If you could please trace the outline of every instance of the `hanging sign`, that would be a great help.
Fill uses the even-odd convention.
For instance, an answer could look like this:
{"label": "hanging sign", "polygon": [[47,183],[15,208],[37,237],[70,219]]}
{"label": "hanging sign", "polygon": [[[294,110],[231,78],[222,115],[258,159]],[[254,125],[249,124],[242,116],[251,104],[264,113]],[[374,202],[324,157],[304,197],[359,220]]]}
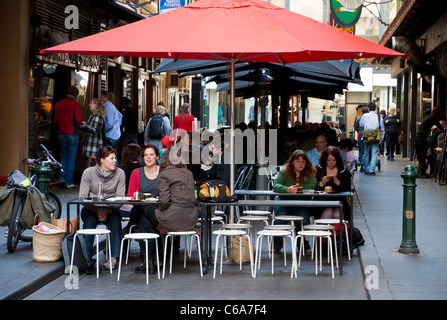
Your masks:
{"label": "hanging sign", "polygon": [[354,9],[348,9],[343,6],[338,0],[330,0],[331,17],[334,19],[337,25],[343,28],[349,28],[354,26],[357,22],[361,16],[362,6]]}

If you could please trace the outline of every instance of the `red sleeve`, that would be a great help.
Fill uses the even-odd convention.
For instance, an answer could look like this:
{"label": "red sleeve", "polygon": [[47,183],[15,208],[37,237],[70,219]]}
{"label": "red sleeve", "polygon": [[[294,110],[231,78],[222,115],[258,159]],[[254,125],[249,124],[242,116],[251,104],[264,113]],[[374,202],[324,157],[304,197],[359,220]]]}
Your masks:
{"label": "red sleeve", "polygon": [[178,116],[176,116],[174,117],[173,130],[174,130],[178,128]]}
{"label": "red sleeve", "polygon": [[74,114],[75,112],[75,122],[79,124],[81,121],[82,123],[82,115],[80,105],[78,102],[76,102],[75,107]]}
{"label": "red sleeve", "polygon": [[140,191],[139,190],[139,168],[138,168],[134,170],[133,169],[129,183],[128,192],[127,196],[130,197],[132,197],[134,192]]}

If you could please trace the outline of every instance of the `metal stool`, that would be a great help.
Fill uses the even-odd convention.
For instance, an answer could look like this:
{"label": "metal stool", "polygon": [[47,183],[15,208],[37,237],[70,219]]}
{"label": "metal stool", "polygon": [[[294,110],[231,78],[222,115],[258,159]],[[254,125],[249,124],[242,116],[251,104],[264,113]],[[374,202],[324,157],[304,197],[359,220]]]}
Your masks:
{"label": "metal stool", "polygon": [[[304,226],[304,230],[311,230],[324,231],[330,231],[335,238],[335,228],[333,225],[313,224],[312,225],[308,225]],[[334,243],[334,249],[336,260],[336,267],[338,268],[337,240],[336,242],[334,238],[333,245]],[[313,260],[314,251],[313,249],[312,254],[312,258]],[[329,254],[328,256],[328,263],[329,261]],[[329,252],[329,246],[328,248],[328,254]]]}
{"label": "metal stool", "polygon": [[107,248],[109,248],[108,252],[109,254],[110,272],[112,275],[112,266],[110,244],[110,235],[111,231],[107,229],[79,229],[81,230],[76,231],[73,242],[70,269],[70,275],[72,274],[74,255],[76,243],[76,240],[78,235],[95,236],[96,244],[96,264],[97,278],[99,278],[99,235],[105,235],[106,237],[106,251],[107,253]]}
{"label": "metal stool", "polygon": [[[170,273],[172,273],[172,267],[173,249],[174,237],[177,236],[185,236],[184,262],[184,268],[186,268],[186,259],[187,245],[187,241],[186,237],[196,237],[197,241],[197,243],[200,243],[200,239],[199,236],[196,231],[181,231],[175,232],[171,231],[166,234],[165,239],[164,253],[163,274],[163,278],[165,277],[166,259],[166,252],[168,244],[168,239],[171,238],[171,243],[170,266]],[[199,244],[198,249],[201,276],[203,277],[202,262],[200,246]]]}
{"label": "metal stool", "polygon": [[252,221],[254,222],[258,221],[260,222],[264,222],[267,226],[269,217],[264,215],[254,215],[256,216],[250,215],[243,215],[241,216],[240,217],[238,223],[243,222],[248,222],[250,225]]}
{"label": "metal stool", "polygon": [[[290,231],[292,232],[292,236],[294,239],[295,226],[293,225],[269,225],[264,227],[264,230],[281,230]],[[287,266],[286,261],[286,242],[284,237],[283,239],[283,248],[284,262],[284,266]],[[273,252],[269,250],[269,256],[270,258],[270,253]],[[271,246],[272,248],[274,247],[269,245],[269,249]]]}
{"label": "metal stool", "polygon": [[[340,220],[338,219],[318,219],[314,221],[317,224],[324,224],[329,225],[340,224]],[[345,228],[345,233],[347,246],[348,252],[348,259],[351,260],[350,248],[348,232],[348,223],[346,220],[342,220],[342,222]],[[334,235],[334,240],[336,240],[335,237]],[[339,231],[342,232],[342,230]],[[341,242],[340,245],[342,245]]]}
{"label": "metal stool", "polygon": [[[315,249],[316,247],[315,258],[315,274],[318,275],[318,250],[319,248],[320,260],[320,271],[322,271],[322,254],[321,245],[323,237],[327,239],[329,248],[331,265],[332,273],[332,278],[334,279],[333,257],[332,248],[331,232],[327,231],[309,230],[305,231],[299,231],[296,239],[300,238],[309,237],[319,238],[319,245],[317,239],[314,239]],[[300,267],[301,257],[301,252],[304,246],[304,242],[302,240],[300,243],[299,257],[298,268]]]}
{"label": "metal stool", "polygon": [[[262,238],[265,237],[270,238],[269,245],[270,246],[273,247],[272,245],[273,241],[272,237],[286,237],[290,238],[291,242],[292,252],[292,260],[291,277],[292,279],[295,271],[295,278],[296,276],[296,259],[294,241],[291,231],[279,230],[262,230],[257,233],[258,235],[256,243],[256,256],[255,261],[254,278],[256,278],[257,269],[260,269],[261,258],[262,242]],[[272,274],[274,274],[274,255],[271,255],[272,265]],[[269,247],[268,250],[272,249]]]}
{"label": "metal stool", "polygon": [[[250,224],[244,224],[238,223],[236,224],[223,224],[221,227],[221,229],[226,230],[246,230],[247,233],[250,233],[251,228],[252,230],[252,225]],[[227,246],[227,241],[225,244],[226,257],[228,257]]]}
{"label": "metal stool", "polygon": [[[249,246],[250,258],[251,272],[253,277],[253,259],[251,247],[252,249],[252,247],[250,238],[245,231],[240,230],[236,230],[232,229],[234,230],[217,230],[212,233],[216,235],[217,235],[216,240],[215,256],[214,267],[214,272],[213,277],[214,279],[216,274],[217,260],[217,256],[219,248],[219,238],[221,238],[223,244],[223,242],[227,239],[225,238],[229,236],[231,237],[238,236],[242,238],[244,236],[248,238]],[[222,275],[223,257],[223,246],[222,244],[221,249],[220,275],[221,273]],[[240,270],[242,270],[242,245],[240,245]]]}
{"label": "metal stool", "polygon": [[148,269],[149,271],[148,254],[148,239],[155,239],[156,254],[157,262],[158,279],[160,279],[159,255],[158,250],[158,243],[157,239],[160,237],[159,234],[151,233],[136,233],[132,234],[126,234],[123,238],[121,242],[120,258],[119,265],[117,281],[121,280],[120,279],[121,264],[123,247],[124,241],[127,240],[128,242],[128,248],[126,256],[126,265],[128,261],[129,247],[132,240],[143,240],[145,243],[146,265],[146,284],[150,283],[149,282],[149,276]]}
{"label": "metal stool", "polygon": [[[274,216],[272,220],[272,225],[274,225],[275,220],[286,221],[288,221],[290,225],[294,225],[294,221],[300,221],[301,223],[301,230],[303,230],[303,222],[304,218],[302,216],[286,215],[282,215],[280,216]],[[295,229],[293,229],[292,234],[292,235],[295,239],[296,236]],[[303,252],[303,256],[305,253],[306,252]]]}

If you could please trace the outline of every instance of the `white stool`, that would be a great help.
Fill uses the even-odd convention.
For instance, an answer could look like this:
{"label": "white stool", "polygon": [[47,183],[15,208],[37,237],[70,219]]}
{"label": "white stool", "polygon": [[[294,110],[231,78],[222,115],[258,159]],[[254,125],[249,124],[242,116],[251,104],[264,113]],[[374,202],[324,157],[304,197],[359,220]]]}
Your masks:
{"label": "white stool", "polygon": [[[323,224],[330,225],[339,224],[341,220],[337,219],[318,219],[314,221],[317,224]],[[343,226],[344,224],[346,240],[348,252],[348,259],[351,260],[350,248],[348,232],[348,223],[346,220],[342,220]],[[334,240],[336,240],[335,238],[335,234],[334,236]],[[342,232],[342,230],[339,231]],[[340,245],[342,245],[341,242]]]}
{"label": "white stool", "polygon": [[[331,265],[332,273],[332,278],[334,279],[333,255],[332,251],[331,232],[327,231],[309,230],[305,231],[299,231],[296,238],[312,237],[319,239],[319,244],[317,239],[314,242],[316,250],[315,255],[315,274],[318,275],[318,250],[319,248],[320,260],[320,271],[322,271],[322,254],[321,245],[323,237],[327,239],[329,248]],[[300,267],[301,257],[301,250],[303,250],[304,244],[303,240],[300,243],[299,257],[298,268]]]}
{"label": "white stool", "polygon": [[[244,236],[248,238],[249,246],[250,258],[251,272],[253,277],[253,264],[252,247],[250,238],[245,231],[239,230],[217,230],[212,233],[217,235],[216,240],[215,256],[214,267],[214,272],[213,277],[214,279],[216,274],[217,260],[217,256],[219,248],[219,239],[221,239],[223,244],[226,239],[229,235],[231,237],[238,236],[241,238],[240,245],[240,270],[242,270],[242,237]],[[221,253],[220,270],[220,274],[222,274],[223,258],[223,245],[221,245]]]}
{"label": "white stool", "polygon": [[[193,237],[196,237],[197,241],[198,244],[200,244],[200,240],[199,236],[196,231],[180,231],[176,232],[172,231],[166,234],[165,238],[164,253],[163,275],[163,279],[165,277],[166,259],[166,252],[168,244],[168,239],[171,238],[171,243],[170,266],[170,273],[172,273],[172,261],[173,257],[174,237],[177,236],[185,236],[184,262],[184,268],[186,268],[186,263],[187,241],[187,237],[191,237],[191,242]],[[202,263],[200,245],[199,245],[198,246],[198,250],[200,267],[200,271],[202,278],[203,276]]]}
{"label": "white stool", "polygon": [[[292,236],[294,239],[295,226],[293,225],[269,225],[264,227],[264,230],[281,230],[290,231],[292,232]],[[286,242],[284,237],[283,240],[283,248],[284,262],[284,266],[286,266],[287,265],[286,260]],[[269,249],[269,258],[270,256],[271,251]],[[273,244],[271,247],[269,244],[269,248],[272,247],[273,249]]]}
{"label": "white stool", "polygon": [[[275,220],[285,221],[289,222],[290,225],[294,225],[294,221],[300,221],[301,225],[301,230],[303,230],[303,223],[304,217],[300,216],[288,215],[282,215],[280,216],[274,216],[272,220],[272,225],[274,225]],[[293,229],[292,235],[294,239],[296,235],[295,233],[295,229]],[[303,252],[303,256],[305,253],[306,252]]]}
{"label": "white stool", "polygon": [[227,215],[226,215],[224,211],[220,210],[215,210],[214,213],[215,216],[223,216],[224,218],[226,224],[228,221]]}
{"label": "white stool", "polygon": [[[148,244],[148,239],[155,239],[155,243],[157,263],[158,279],[160,279],[159,255],[158,250],[158,243],[157,239],[160,237],[159,234],[151,233],[135,233],[133,234],[126,234],[123,238],[121,242],[120,259],[119,263],[118,276],[117,281],[121,280],[120,279],[121,263],[122,257],[122,253],[124,241],[127,240],[128,242],[128,247],[129,248],[132,240],[143,240],[145,243],[146,267],[146,284],[150,283],[149,282],[149,274],[148,269],[149,271]],[[128,260],[129,249],[127,250],[126,257],[126,265]]]}
{"label": "white stool", "polygon": [[[262,240],[263,237],[267,237],[270,241],[269,240],[269,244],[273,244],[273,240],[272,237],[286,237],[290,238],[291,242],[292,252],[292,259],[291,278],[293,278],[294,273],[296,264],[296,260],[294,241],[291,231],[279,230],[262,230],[257,233],[258,235],[256,243],[256,253],[254,273],[254,279],[256,276],[257,269],[260,269],[261,260]],[[274,255],[271,255],[272,263],[272,274],[274,274]],[[268,250],[272,249],[269,247]],[[296,278],[296,271],[295,276]]]}
{"label": "white stool", "polygon": [[[327,231],[331,232],[334,237],[335,237],[335,227],[332,225],[316,224],[312,224],[310,225],[306,225],[304,226],[304,230],[308,230]],[[336,242],[334,238],[333,245],[334,243],[334,249],[336,260],[336,267],[338,268],[337,240]],[[313,260],[314,249],[312,252],[312,258]],[[329,254],[328,256],[328,263],[329,261]],[[328,248],[328,254],[329,252],[329,246]]]}
{"label": "white stool", "polygon": [[110,235],[111,231],[107,229],[79,229],[75,234],[73,242],[71,261],[70,270],[70,276],[72,273],[74,256],[76,241],[78,235],[95,236],[96,244],[96,250],[97,278],[99,278],[99,236],[101,235],[105,235],[106,237],[106,253],[108,248],[109,255],[110,271],[111,275],[112,273],[112,263],[111,259],[110,240]]}
{"label": "white stool", "polygon": [[[246,230],[246,233],[250,233],[251,228],[252,230],[252,225],[250,224],[246,224],[238,223],[236,224],[223,224],[221,227],[221,229],[226,230]],[[228,257],[228,255],[226,243],[225,244],[226,257]]]}
{"label": "white stool", "polygon": [[270,216],[272,213],[270,211],[262,210],[245,210],[241,213],[244,215],[251,215]]}
{"label": "white stool", "polygon": [[240,217],[238,223],[243,222],[249,222],[247,223],[251,224],[251,222],[264,222],[266,226],[268,223],[269,217],[264,215],[243,215],[241,216]]}

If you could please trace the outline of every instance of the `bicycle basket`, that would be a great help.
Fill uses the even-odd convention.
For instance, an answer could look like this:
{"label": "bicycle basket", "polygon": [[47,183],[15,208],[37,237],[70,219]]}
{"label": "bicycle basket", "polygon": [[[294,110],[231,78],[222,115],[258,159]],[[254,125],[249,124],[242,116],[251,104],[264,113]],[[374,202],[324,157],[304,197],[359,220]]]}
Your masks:
{"label": "bicycle basket", "polygon": [[18,170],[13,170],[8,176],[7,181],[6,179],[7,186],[11,188],[18,187],[28,187],[32,184],[31,183],[28,177],[26,177],[23,173]]}

